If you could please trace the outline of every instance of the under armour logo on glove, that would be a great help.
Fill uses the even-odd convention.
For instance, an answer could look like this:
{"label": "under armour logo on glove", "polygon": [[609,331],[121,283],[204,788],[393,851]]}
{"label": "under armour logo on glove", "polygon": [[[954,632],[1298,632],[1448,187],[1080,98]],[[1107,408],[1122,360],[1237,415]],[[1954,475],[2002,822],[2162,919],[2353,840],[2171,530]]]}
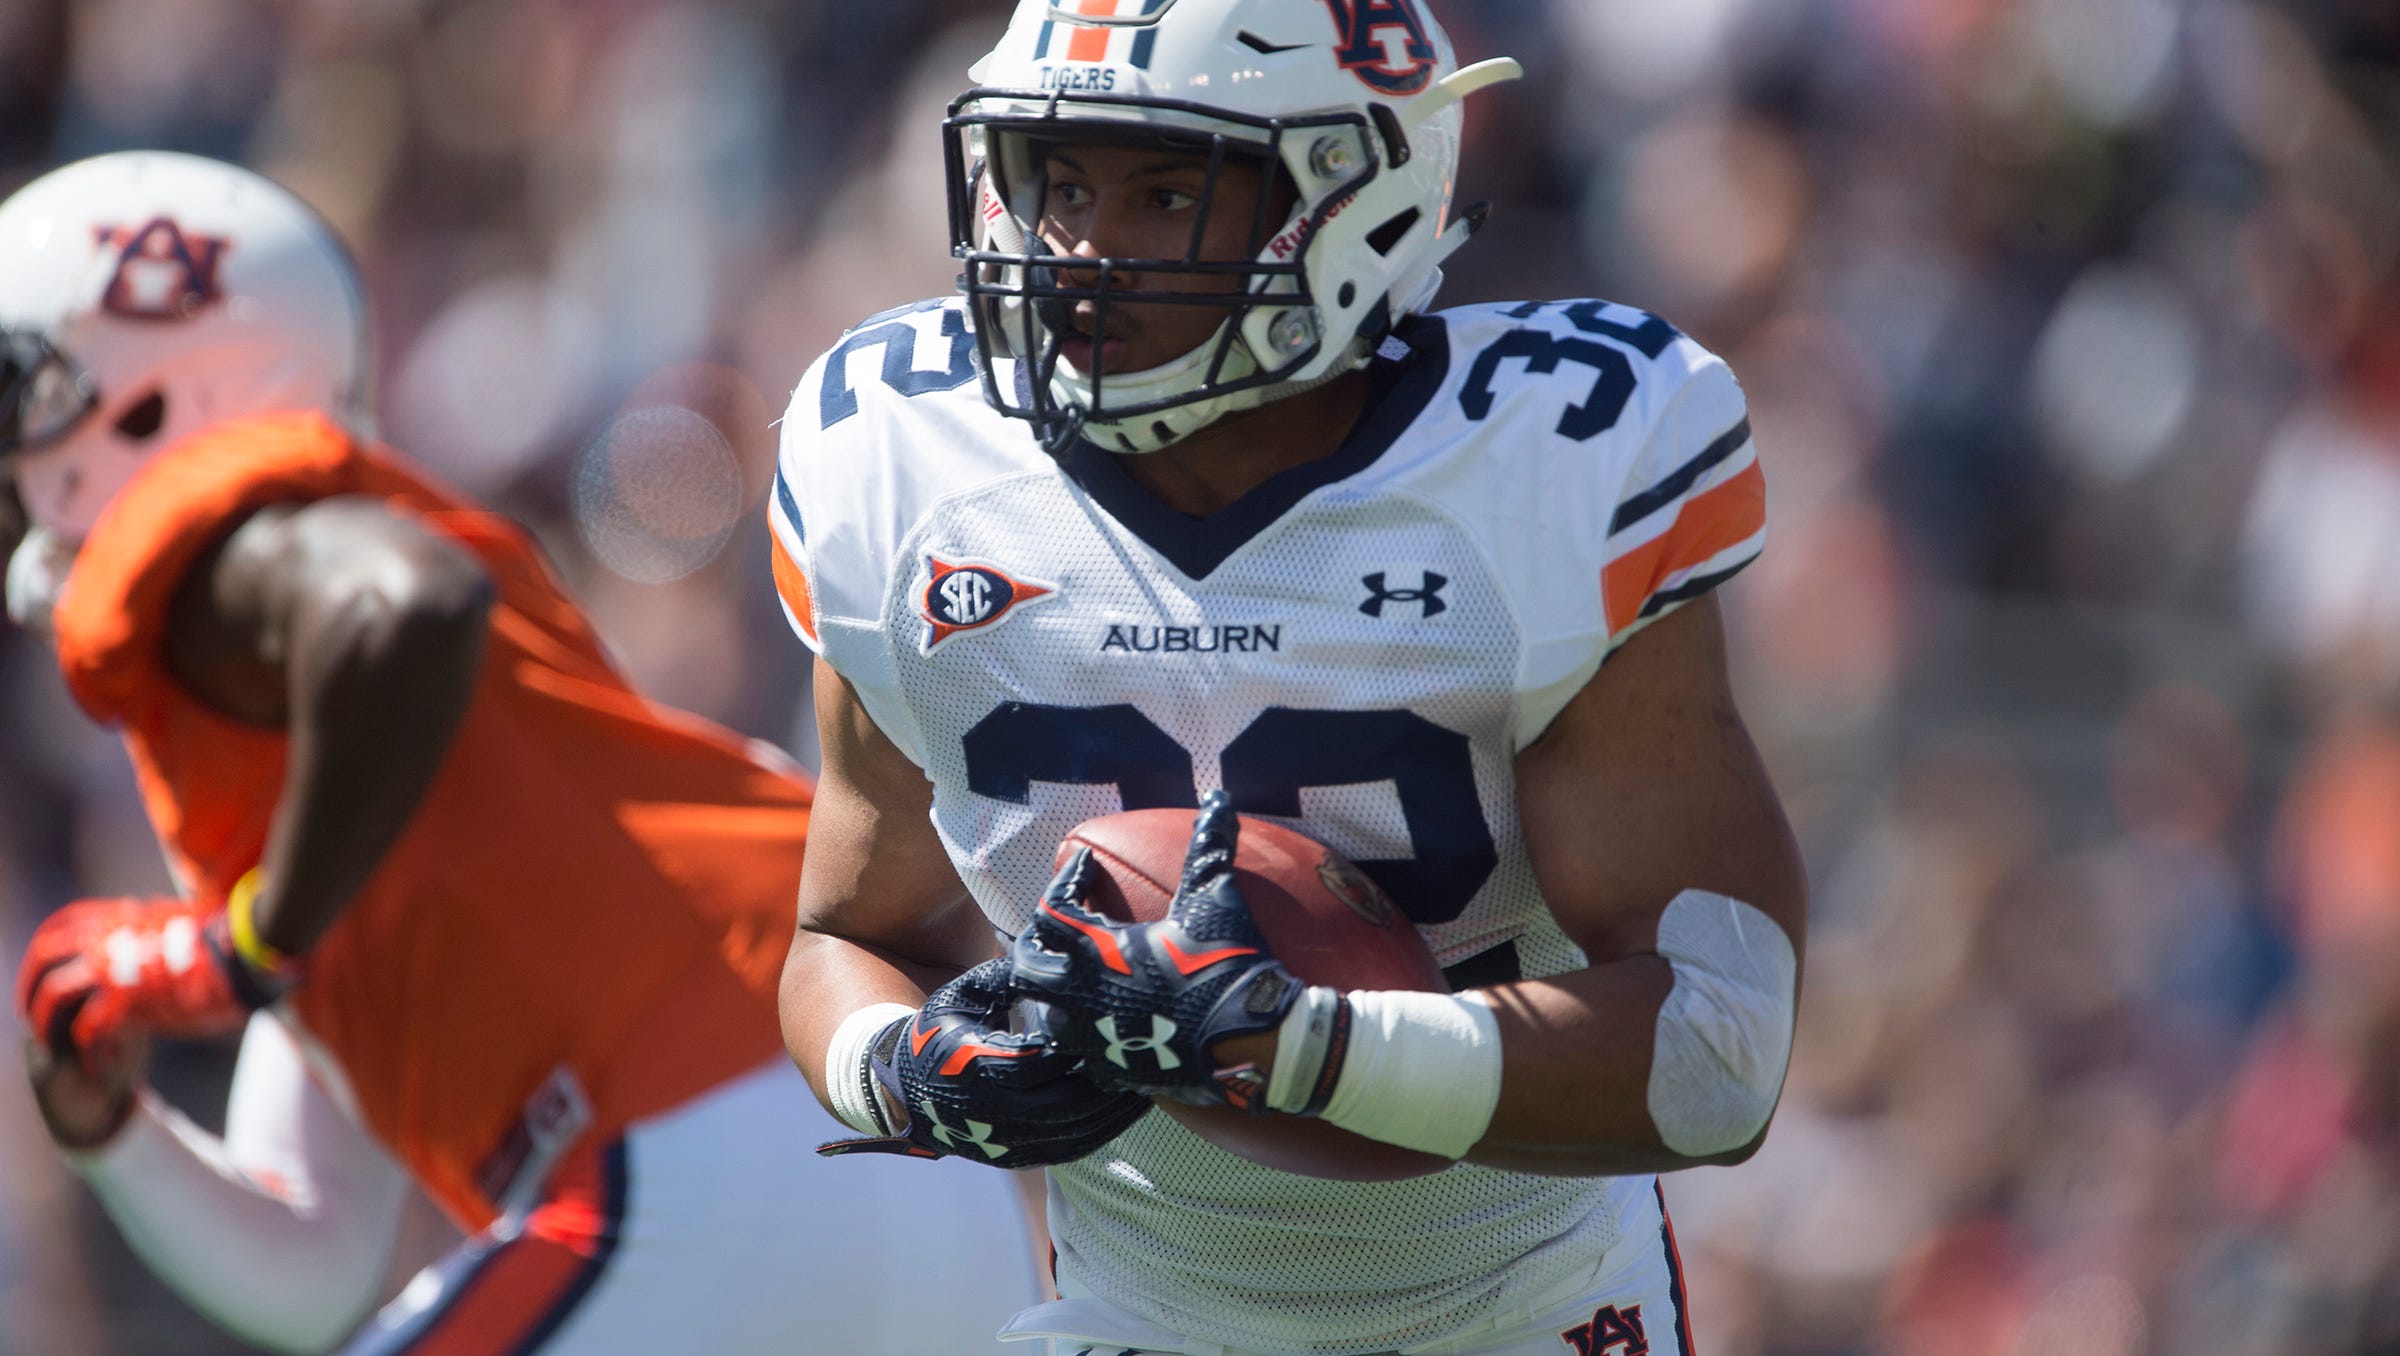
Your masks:
{"label": "under armour logo on glove", "polygon": [[818,1149],[827,1156],[859,1152],[895,1153],[924,1158],[958,1156],[1007,1168],[1042,1166],[1082,1158],[1116,1137],[1150,1108],[1140,1095],[1101,1088],[1078,1071],[1078,1060],[1049,1050],[1040,1032],[1013,1031],[1009,962],[997,958],[971,970],[935,992],[913,1016],[896,1020],[875,1043],[872,1058],[876,1078],[911,1115],[902,1133],[830,1142]]}
{"label": "under armour logo on glove", "polygon": [[1254,1096],[1257,1071],[1246,1065],[1220,1070],[1207,1052],[1222,1039],[1276,1028],[1305,987],[1274,959],[1235,884],[1234,859],[1240,822],[1222,791],[1209,794],[1197,818],[1180,885],[1162,921],[1124,924],[1094,913],[1083,905],[1098,876],[1088,848],[1079,848],[1053,881],[1010,955],[1014,984],[1048,1028],[1051,1048],[1078,1057],[1094,1082],[1197,1104],[1231,1104],[1264,1113],[1263,1099]]}
{"label": "under armour logo on glove", "polygon": [[1133,1066],[1126,1056],[1133,1054],[1148,1054],[1160,1070],[1180,1068],[1183,1062],[1167,1043],[1178,1030],[1176,1023],[1165,1017],[1153,1014],[1150,1019],[1151,1031],[1146,1035],[1128,1038],[1120,1034],[1114,1015],[1102,1017],[1095,1025],[1106,1043],[1105,1056],[1112,1064],[1130,1070]]}
{"label": "under armour logo on glove", "polygon": [[957,1149],[961,1146],[970,1146],[980,1151],[989,1159],[997,1160],[1009,1153],[1009,1146],[995,1142],[992,1137],[994,1126],[984,1121],[967,1120],[964,1133],[943,1122],[937,1109],[930,1100],[917,1103],[917,1114],[923,1118],[933,1138],[945,1147]]}
{"label": "under armour logo on glove", "polygon": [[1422,583],[1416,588],[1387,588],[1387,574],[1380,571],[1363,576],[1361,582],[1370,592],[1369,598],[1359,604],[1359,610],[1368,616],[1380,618],[1387,603],[1422,604],[1421,618],[1430,618],[1447,610],[1447,604],[1438,596],[1449,581],[1446,576],[1430,571],[1424,571]]}

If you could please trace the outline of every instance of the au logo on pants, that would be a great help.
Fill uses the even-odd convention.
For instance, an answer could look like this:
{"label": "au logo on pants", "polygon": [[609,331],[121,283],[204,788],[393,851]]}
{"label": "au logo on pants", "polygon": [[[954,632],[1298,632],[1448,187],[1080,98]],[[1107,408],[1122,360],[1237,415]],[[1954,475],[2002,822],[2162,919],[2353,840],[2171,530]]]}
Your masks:
{"label": "au logo on pants", "polygon": [[1612,1305],[1600,1308],[1589,1322],[1577,1326],[1561,1334],[1562,1340],[1578,1356],[1647,1356],[1651,1349],[1642,1323],[1641,1308],[1638,1304],[1621,1307]]}

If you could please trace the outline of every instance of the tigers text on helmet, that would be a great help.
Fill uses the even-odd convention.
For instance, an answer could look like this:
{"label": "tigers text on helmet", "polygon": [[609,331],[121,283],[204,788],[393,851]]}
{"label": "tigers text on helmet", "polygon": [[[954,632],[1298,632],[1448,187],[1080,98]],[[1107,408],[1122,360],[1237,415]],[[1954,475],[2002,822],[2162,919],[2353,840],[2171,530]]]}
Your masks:
{"label": "tigers text on helmet", "polygon": [[[1004,37],[969,73],[977,85],[953,101],[945,128],[953,252],[966,264],[959,283],[970,301],[987,400],[1002,413],[1029,420],[1054,453],[1083,435],[1110,452],[1150,452],[1175,443],[1227,414],[1311,389],[1364,364],[1396,318],[1429,305],[1443,260],[1481,224],[1480,205],[1450,220],[1465,93],[1521,73],[1507,58],[1458,69],[1448,37],[1418,0],[1020,0]],[[1127,142],[1190,155],[1207,169],[1190,245],[1180,258],[1093,258],[1054,253],[1042,237],[1048,148],[1072,142]],[[1200,306],[1227,314],[1214,336],[1180,357],[1136,373],[1085,372],[1062,355],[1071,309],[1089,303],[1101,335],[1110,305]],[[1243,258],[1200,258],[1201,242],[1225,167],[1244,161],[1289,190],[1290,211],[1269,220],[1277,195],[1262,187]],[[1163,275],[1238,278],[1233,292],[1125,285]],[[1021,380],[1003,382],[994,358],[1022,363]]]}
{"label": "tigers text on helmet", "polygon": [[67,540],[80,540],[151,454],[208,425],[251,414],[308,408],[363,424],[370,372],[366,306],[355,266],[330,228],[295,196],[251,171],[201,157],[163,152],[124,152],[78,162],[37,179],[0,204],[0,453],[33,523]]}

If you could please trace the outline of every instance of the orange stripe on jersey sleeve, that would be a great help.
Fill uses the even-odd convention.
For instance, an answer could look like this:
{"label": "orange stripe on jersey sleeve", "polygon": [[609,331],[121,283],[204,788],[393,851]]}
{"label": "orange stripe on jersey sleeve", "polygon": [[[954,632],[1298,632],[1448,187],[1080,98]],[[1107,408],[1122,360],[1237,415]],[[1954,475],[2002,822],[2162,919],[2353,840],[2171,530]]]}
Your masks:
{"label": "orange stripe on jersey sleeve", "polygon": [[[1106,61],[1111,30],[1107,27],[1079,26],[1074,29],[1066,55],[1069,61],[1100,62]],[[1116,15],[1118,0],[1082,0],[1077,11],[1086,16],[1105,17]]]}
{"label": "orange stripe on jersey sleeve", "polygon": [[1609,630],[1617,632],[1633,622],[1660,582],[1679,571],[1695,566],[1755,535],[1764,524],[1765,498],[1763,475],[1755,459],[1740,474],[1681,503],[1674,523],[1667,531],[1604,566],[1602,576],[1604,603]]}
{"label": "orange stripe on jersey sleeve", "polygon": [[788,552],[780,538],[771,533],[771,566],[776,587],[783,603],[790,611],[801,631],[813,643],[819,639],[813,620],[812,597],[805,574]]}

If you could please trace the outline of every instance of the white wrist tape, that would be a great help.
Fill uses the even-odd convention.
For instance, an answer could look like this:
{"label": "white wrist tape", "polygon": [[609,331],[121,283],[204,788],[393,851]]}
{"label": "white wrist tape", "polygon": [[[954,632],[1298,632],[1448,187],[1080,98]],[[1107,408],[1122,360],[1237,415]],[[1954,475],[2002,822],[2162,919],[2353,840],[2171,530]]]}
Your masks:
{"label": "white wrist tape", "polygon": [[1729,1151],[1748,1143],[1765,1127],[1777,1102],[1791,1051],[1797,974],[1796,951],[1783,929],[1759,909],[1724,895],[1688,889],[1673,899],[1659,921],[1657,950],[1670,963],[1674,984],[1659,1013],[1647,1097],[1651,1116],[1664,1145],[1679,1154],[1696,1157]]}
{"label": "white wrist tape", "polygon": [[853,1012],[840,1023],[828,1044],[825,1071],[827,1090],[835,1116],[864,1135],[889,1136],[894,1132],[870,1058],[873,1040],[894,1022],[915,1016],[917,1009],[895,1002],[877,1003]]}
{"label": "white wrist tape", "polygon": [[1502,1056],[1497,1019],[1480,996],[1400,991],[1360,991],[1345,995],[1351,1014],[1347,1051],[1322,1119],[1369,1138],[1451,1158],[1461,1157],[1485,1135],[1497,1106],[1501,1084]]}

